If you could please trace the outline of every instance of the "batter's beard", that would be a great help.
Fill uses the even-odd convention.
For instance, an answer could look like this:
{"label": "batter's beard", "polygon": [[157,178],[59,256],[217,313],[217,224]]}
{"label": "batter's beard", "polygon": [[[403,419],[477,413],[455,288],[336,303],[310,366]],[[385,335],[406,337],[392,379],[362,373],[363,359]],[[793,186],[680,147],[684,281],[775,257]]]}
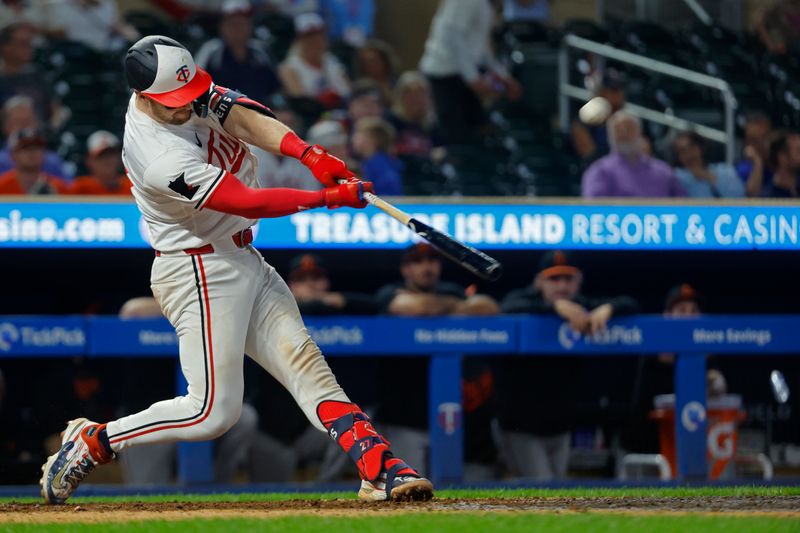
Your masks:
{"label": "batter's beard", "polygon": [[187,123],[191,118],[191,111],[188,111],[186,117],[182,119],[180,115],[175,116],[171,116],[166,122],[171,125],[181,125]]}

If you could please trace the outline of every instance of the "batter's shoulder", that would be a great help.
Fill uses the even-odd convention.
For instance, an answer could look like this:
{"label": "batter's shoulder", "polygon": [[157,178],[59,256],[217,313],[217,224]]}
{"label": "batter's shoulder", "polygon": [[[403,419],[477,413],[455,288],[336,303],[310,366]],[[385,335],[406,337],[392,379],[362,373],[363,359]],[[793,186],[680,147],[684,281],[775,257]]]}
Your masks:
{"label": "batter's shoulder", "polygon": [[188,170],[194,167],[204,167],[208,166],[206,161],[201,158],[191,147],[187,147],[178,144],[165,147],[157,154],[151,157],[144,170],[144,175],[146,176],[155,174],[159,176],[168,175],[178,172]]}

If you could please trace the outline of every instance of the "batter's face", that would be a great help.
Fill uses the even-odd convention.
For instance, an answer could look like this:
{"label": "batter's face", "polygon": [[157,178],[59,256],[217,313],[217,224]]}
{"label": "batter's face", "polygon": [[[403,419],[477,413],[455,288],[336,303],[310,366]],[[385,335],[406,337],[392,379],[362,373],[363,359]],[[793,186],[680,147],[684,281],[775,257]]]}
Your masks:
{"label": "batter's face", "polygon": [[404,263],[401,267],[401,272],[406,284],[409,288],[423,291],[423,292],[432,290],[440,280],[441,270],[442,266],[440,260],[426,257],[421,259]]}
{"label": "batter's face", "polygon": [[577,296],[580,289],[581,282],[581,278],[580,274],[562,274],[546,277],[539,277],[535,283],[541,292],[544,300],[551,304],[561,299],[572,300]]}
{"label": "batter's face", "polygon": [[184,124],[190,120],[193,112],[191,103],[175,108],[165,106],[146,97],[140,97],[147,113],[155,120],[162,123],[173,125],[180,125]]}

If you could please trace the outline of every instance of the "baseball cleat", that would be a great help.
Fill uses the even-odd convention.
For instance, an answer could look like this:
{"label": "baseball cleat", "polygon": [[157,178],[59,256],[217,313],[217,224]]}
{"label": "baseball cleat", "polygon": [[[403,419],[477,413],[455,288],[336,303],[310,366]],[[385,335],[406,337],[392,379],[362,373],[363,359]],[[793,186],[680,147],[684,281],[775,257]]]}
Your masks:
{"label": "baseball cleat", "polygon": [[420,477],[408,475],[403,475],[395,477],[387,497],[386,488],[386,475],[382,474],[380,478],[374,483],[363,479],[358,494],[359,499],[366,501],[427,501],[432,498],[434,492],[432,483],[428,479]]}
{"label": "baseball cleat", "polygon": [[108,453],[98,439],[98,433],[105,427],[83,418],[70,421],[62,434],[62,446],[58,452],[50,456],[42,468],[43,475],[40,481],[42,495],[46,502],[52,504],[61,504],[75,491],[80,483],[97,465],[106,463],[113,459],[113,454]]}

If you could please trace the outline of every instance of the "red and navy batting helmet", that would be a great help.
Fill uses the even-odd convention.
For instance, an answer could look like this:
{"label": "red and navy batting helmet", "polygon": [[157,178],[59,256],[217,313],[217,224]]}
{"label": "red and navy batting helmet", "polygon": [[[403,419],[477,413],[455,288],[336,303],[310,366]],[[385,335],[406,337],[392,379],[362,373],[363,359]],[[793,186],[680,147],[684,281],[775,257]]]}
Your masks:
{"label": "red and navy batting helmet", "polygon": [[182,44],[168,37],[157,35],[151,35],[141,39],[128,49],[124,63],[127,80],[130,88],[167,107],[181,107],[193,101],[208,90],[211,83],[211,77],[206,71],[196,66],[191,54]]}

